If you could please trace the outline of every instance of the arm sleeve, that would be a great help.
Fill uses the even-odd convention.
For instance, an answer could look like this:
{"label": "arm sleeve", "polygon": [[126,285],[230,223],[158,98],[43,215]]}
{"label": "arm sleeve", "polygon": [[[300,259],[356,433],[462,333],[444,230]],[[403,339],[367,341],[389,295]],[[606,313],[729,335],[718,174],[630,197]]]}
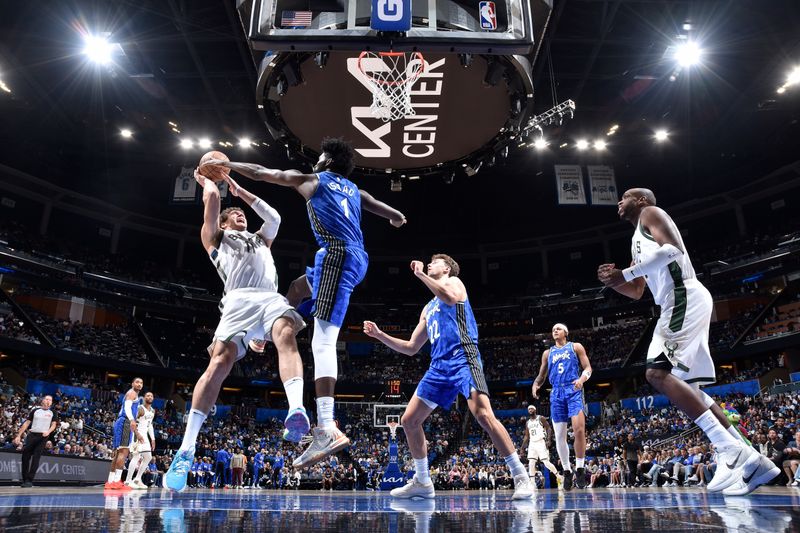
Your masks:
{"label": "arm sleeve", "polygon": [[654,274],[660,269],[683,256],[683,252],[671,244],[665,243],[647,260],[630,267],[623,270],[623,275],[626,281],[631,281],[636,278]]}
{"label": "arm sleeve", "polygon": [[261,230],[265,237],[270,240],[276,238],[281,221],[281,217],[279,213],[265,201],[259,198],[257,198],[250,206],[259,217],[264,221]]}
{"label": "arm sleeve", "polygon": [[124,404],[124,413],[127,419],[131,421],[135,420],[132,407],[133,401],[134,400],[131,400],[125,399]]}

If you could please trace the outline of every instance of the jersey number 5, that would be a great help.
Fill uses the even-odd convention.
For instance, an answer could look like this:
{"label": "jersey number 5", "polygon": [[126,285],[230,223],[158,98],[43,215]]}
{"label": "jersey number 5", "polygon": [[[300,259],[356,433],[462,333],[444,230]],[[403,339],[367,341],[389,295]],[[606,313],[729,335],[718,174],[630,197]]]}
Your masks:
{"label": "jersey number 5", "polygon": [[561,362],[557,365],[557,368],[558,374],[562,374],[564,371],[564,364],[565,363]]}

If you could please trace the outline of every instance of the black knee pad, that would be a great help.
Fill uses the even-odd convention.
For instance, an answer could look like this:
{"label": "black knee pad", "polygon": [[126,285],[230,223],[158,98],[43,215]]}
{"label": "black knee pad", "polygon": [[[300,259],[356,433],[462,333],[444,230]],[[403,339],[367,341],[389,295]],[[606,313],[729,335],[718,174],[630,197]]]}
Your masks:
{"label": "black knee pad", "polygon": [[648,362],[646,368],[649,369],[656,369],[663,370],[667,372],[671,372],[673,368],[672,364],[664,353],[662,353],[653,360]]}

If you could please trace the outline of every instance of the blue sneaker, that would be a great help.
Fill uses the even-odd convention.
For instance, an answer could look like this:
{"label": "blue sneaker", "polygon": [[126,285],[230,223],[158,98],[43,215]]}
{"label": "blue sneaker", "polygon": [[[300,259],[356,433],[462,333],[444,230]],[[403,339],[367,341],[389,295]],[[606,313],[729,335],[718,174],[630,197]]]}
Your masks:
{"label": "blue sneaker", "polygon": [[283,434],[283,439],[292,442],[298,442],[310,431],[310,422],[304,407],[300,407],[294,409],[288,413],[284,423],[286,429]]}
{"label": "blue sneaker", "polygon": [[173,491],[181,492],[186,488],[188,473],[193,462],[195,449],[193,446],[188,450],[181,452],[179,451],[175,456],[168,471],[164,476],[163,486]]}

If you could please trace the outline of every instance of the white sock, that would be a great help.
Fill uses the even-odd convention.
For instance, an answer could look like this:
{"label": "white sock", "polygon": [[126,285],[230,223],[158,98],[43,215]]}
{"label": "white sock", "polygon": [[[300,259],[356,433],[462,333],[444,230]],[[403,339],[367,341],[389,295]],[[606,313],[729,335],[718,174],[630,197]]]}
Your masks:
{"label": "white sock", "polygon": [[506,466],[508,467],[511,472],[512,476],[527,475],[524,467],[520,460],[517,452],[515,452],[510,455],[504,458]]}
{"label": "white sock", "polygon": [[131,457],[128,466],[125,483],[128,483],[133,479],[136,468],[139,463],[140,453],[134,453]]}
{"label": "white sock", "polygon": [[302,399],[303,395],[304,381],[302,377],[292,377],[282,384],[286,393],[290,411],[297,408],[303,407],[303,403]]}
{"label": "white sock", "polygon": [[110,482],[114,482],[115,471],[111,470],[109,473],[107,482],[112,483]]}
{"label": "white sock", "polygon": [[732,436],[721,423],[710,409],[704,412],[694,421],[704,432],[712,443],[718,447],[741,446],[741,440]]}
{"label": "white sock", "polygon": [[576,457],[576,464],[575,462],[576,469],[584,468],[584,464],[585,458],[580,458]]}
{"label": "white sock", "polygon": [[121,481],[122,474],[123,470],[121,469],[116,469],[114,473],[114,482],[117,482]]}
{"label": "white sock", "polygon": [[425,484],[430,483],[431,481],[429,473],[428,459],[427,456],[422,459],[414,459],[415,467],[415,475],[418,482]]}
{"label": "white sock", "polygon": [[183,440],[178,452],[186,451],[194,447],[199,433],[202,426],[207,417],[207,415],[196,409],[191,409],[188,416]]}
{"label": "white sock", "polygon": [[330,429],[336,427],[334,420],[334,397],[319,397],[316,399],[317,407],[317,420],[318,426],[324,429]]}
{"label": "white sock", "polygon": [[151,452],[145,452],[141,454],[141,458],[138,469],[136,474],[135,481],[141,482],[142,477],[148,466],[151,460],[152,456]]}

